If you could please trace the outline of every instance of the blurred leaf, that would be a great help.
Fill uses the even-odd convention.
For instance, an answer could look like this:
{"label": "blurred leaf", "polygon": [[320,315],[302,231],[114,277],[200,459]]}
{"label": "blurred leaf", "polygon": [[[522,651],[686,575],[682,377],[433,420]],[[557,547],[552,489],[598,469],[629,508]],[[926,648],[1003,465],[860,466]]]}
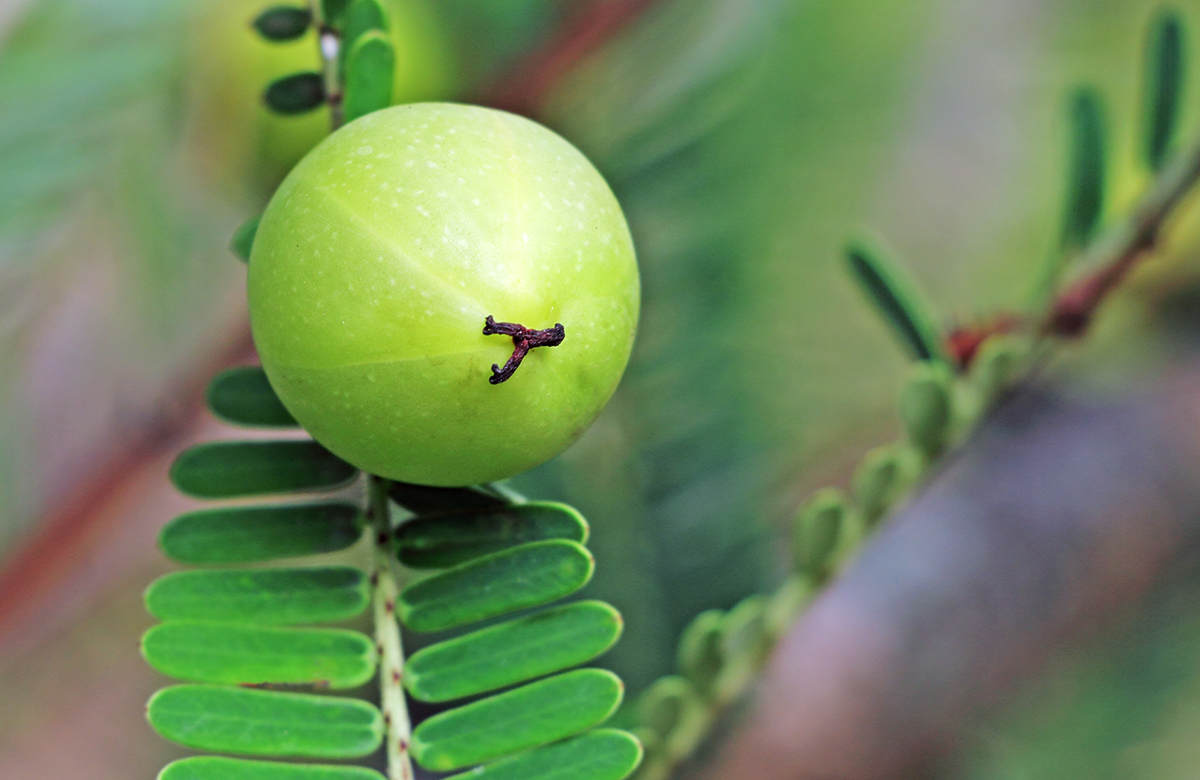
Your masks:
{"label": "blurred leaf", "polygon": [[395,56],[394,47],[383,32],[372,30],[358,37],[346,57],[345,70],[344,103],[345,118],[348,122],[372,112],[389,106],[391,102]]}
{"label": "blurred leaf", "polygon": [[696,690],[706,697],[711,695],[715,679],[720,672],[723,662],[720,650],[722,628],[725,612],[713,609],[702,612],[686,627],[679,641],[678,650],[678,667],[683,677],[687,679]]}
{"label": "blurred leaf", "polygon": [[1160,13],[1152,26],[1146,52],[1144,136],[1146,165],[1153,171],[1161,170],[1170,151],[1176,130],[1185,74],[1185,58],[1182,20],[1176,10],[1170,9]]}
{"label": "blurred leaf", "polygon": [[637,703],[638,722],[658,735],[660,739],[669,736],[683,720],[685,711],[690,708],[694,709],[703,707],[694,687],[686,678],[670,675],[658,679],[644,691]]}
{"label": "blurred leaf", "polygon": [[622,628],[622,620],[616,610],[603,602],[584,601],[546,610],[435,644],[414,654],[405,665],[404,683],[413,697],[423,701],[440,702],[482,693],[563,670],[586,662],[604,652],[616,642]]}
{"label": "blurred leaf", "polygon": [[588,537],[588,524],[578,512],[565,504],[550,502],[529,502],[525,504],[496,506],[472,512],[416,519],[405,523],[398,529],[395,536],[399,560],[407,566],[415,568],[440,568],[457,565],[475,558],[529,542],[550,539],[564,539],[585,544]]}
{"label": "blurred leaf", "polygon": [[151,726],[162,736],[187,747],[203,750],[278,757],[355,758],[367,755],[379,746],[384,731],[383,717],[373,705],[355,699],[204,685],[179,685],[158,691],[148,702],[147,717]]}
{"label": "blurred leaf", "polygon": [[306,72],[283,77],[271,83],[264,93],[264,101],[271,110],[282,115],[290,115],[303,114],[314,110],[323,104],[326,98],[322,74],[314,72]]}
{"label": "blurred leaf", "polygon": [[346,9],[341,18],[343,52],[348,53],[354,49],[361,37],[373,31],[386,32],[389,28],[387,11],[381,0],[353,0]]}
{"label": "blurred leaf", "polygon": [[849,508],[848,498],[843,491],[837,488],[824,488],[807,501],[797,513],[793,522],[793,557],[798,570],[808,574],[820,576],[826,573],[832,556],[843,533]]}
{"label": "blurred leaf", "polygon": [[558,780],[563,777],[575,780],[621,780],[636,768],[642,757],[642,748],[636,739],[628,733],[612,729],[598,729],[587,734],[506,759],[501,760],[453,777],[448,780]]}
{"label": "blurred leaf", "polygon": [[1094,88],[1081,87],[1072,95],[1069,107],[1071,141],[1067,190],[1061,239],[1063,250],[1072,251],[1082,248],[1090,239],[1098,226],[1104,205],[1106,177],[1106,135],[1101,96]]}
{"label": "blurred leaf", "polygon": [[846,254],[850,269],[870,301],[874,304],[908,349],[914,359],[924,361],[945,360],[942,331],[928,305],[920,299],[901,267],[877,249],[856,242],[847,247]]}
{"label": "blurred leaf", "polygon": [[210,382],[206,396],[207,405],[218,418],[233,424],[267,427],[298,427],[298,423],[286,409],[271,387],[264,371],[260,367],[244,366],[223,371]]}
{"label": "blurred leaf", "polygon": [[170,472],[171,482],[182,492],[200,498],[226,498],[290,492],[331,489],[345,485],[357,475],[357,469],[341,460],[312,440],[283,440],[279,441],[234,441],[212,442],[196,445],[182,452],[173,463]]}
{"label": "blurred leaf", "polygon": [[289,41],[303,36],[307,31],[312,21],[311,10],[305,7],[289,6],[276,6],[264,10],[254,21],[254,27],[265,38],[272,41]]}
{"label": "blurred leaf", "polygon": [[249,262],[253,244],[262,214],[257,214],[245,220],[236,230],[231,241],[231,248],[235,255],[244,262]]}
{"label": "blurred leaf", "polygon": [[401,593],[397,608],[402,622],[413,631],[428,632],[448,629],[546,603],[573,593],[589,581],[594,568],[593,557],[580,544],[562,539],[530,543],[474,560],[423,579],[408,587]]}
{"label": "blurred leaf", "polygon": [[337,551],[353,545],[362,536],[362,515],[358,506],[348,503],[316,503],[258,507],[234,507],[192,511],[179,516],[165,526],[159,534],[159,545],[169,558],[186,564],[218,564],[252,562]]}
{"label": "blurred leaf", "polygon": [[446,771],[490,760],[548,743],[582,732],[606,720],[616,709],[622,699],[623,685],[611,672],[595,669],[582,669],[549,678],[436,715],[422,722],[413,732],[411,745],[413,757],[424,767],[436,771]]}
{"label": "blurred leaf", "polygon": [[951,401],[952,377],[948,367],[941,363],[931,364],[923,363],[914,367],[900,394],[898,404],[899,415],[909,440],[928,458],[932,459],[938,456],[947,442],[948,429],[953,413]]}
{"label": "blurred leaf", "polygon": [[389,497],[398,504],[418,515],[435,515],[504,506],[508,503],[504,498],[484,488],[471,487],[467,488],[445,488],[417,485],[394,481],[389,488]]}
{"label": "blurred leaf", "polygon": [[[341,621],[357,616],[366,609],[370,598],[368,579],[364,572],[351,566],[290,568],[227,571],[223,570],[174,572],[159,578],[145,592],[146,609],[159,620],[212,620],[261,625],[279,625]],[[303,529],[289,527],[289,531],[303,533]]]}
{"label": "blurred leaf", "polygon": [[335,689],[355,687],[369,681],[376,668],[377,651],[373,640],[358,632],[342,629],[282,628],[252,626],[210,621],[170,621],[151,628],[142,638],[142,653],[148,663],[162,674],[184,681],[244,685],[311,685]]}
{"label": "blurred leaf", "polygon": [[176,761],[166,766],[157,780],[383,780],[383,776],[373,770],[360,767],[294,764],[213,756],[195,756]]}

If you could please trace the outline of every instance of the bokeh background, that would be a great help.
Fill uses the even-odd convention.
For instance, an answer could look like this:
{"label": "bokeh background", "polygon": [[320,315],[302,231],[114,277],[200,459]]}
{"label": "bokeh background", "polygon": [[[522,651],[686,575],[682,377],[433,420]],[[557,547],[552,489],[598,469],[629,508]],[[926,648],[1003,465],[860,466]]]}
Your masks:
{"label": "bokeh background", "polygon": [[[1067,165],[1066,98],[1080,82],[1101,89],[1109,122],[1110,215],[1121,214],[1147,182],[1135,162],[1145,30],[1159,3],[1134,0],[402,0],[411,63],[407,99],[461,99],[520,111],[543,121],[580,147],[609,179],[629,218],[641,262],[644,307],[634,359],[613,402],[578,446],[515,483],[529,494],[573,502],[592,522],[598,569],[591,591],[622,609],[628,631],[606,660],[636,692],[673,667],[678,632],[702,609],[726,606],[777,583],[786,570],[789,518],[813,488],[845,482],[858,456],[897,434],[894,406],[906,359],[843,271],[840,248],[852,235],[880,235],[904,262],[948,325],[1025,307],[1040,269],[1055,248]],[[136,639],[151,622],[139,603],[142,587],[170,566],[153,547],[156,529],[190,504],[167,487],[166,466],[186,443],[227,434],[201,407],[202,387],[219,367],[253,361],[244,302],[244,268],[226,249],[234,227],[264,204],[279,173],[321,133],[322,119],[269,120],[257,102],[266,81],[316,63],[313,41],[269,49],[247,27],[265,0],[0,0],[0,778],[148,778],[178,752],[144,725],[142,703],[162,681],[139,659]],[[1068,642],[1047,662],[1031,666],[942,763],[948,777],[1192,778],[1200,775],[1200,577],[1182,562],[1144,600]],[[1169,253],[1138,275],[1086,345],[1066,348],[1054,371],[1091,388],[1135,384],[1173,359],[1148,323],[1154,300],[1185,283],[1198,248],[1184,224]],[[1200,78],[1188,78],[1182,123],[1187,139],[1200,129]],[[1194,43],[1200,41],[1200,3],[1179,0]]]}

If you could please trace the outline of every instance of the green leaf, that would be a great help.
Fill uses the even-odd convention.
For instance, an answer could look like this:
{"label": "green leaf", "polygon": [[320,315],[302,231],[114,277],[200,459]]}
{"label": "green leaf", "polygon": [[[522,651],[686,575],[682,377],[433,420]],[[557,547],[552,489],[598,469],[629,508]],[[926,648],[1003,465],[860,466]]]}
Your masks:
{"label": "green leaf", "polygon": [[244,262],[249,262],[253,244],[262,214],[257,214],[244,221],[235,231],[232,238],[230,247],[236,256]]}
{"label": "green leaf", "polygon": [[1022,360],[1028,351],[1028,344],[1012,336],[993,336],[985,341],[980,347],[972,363],[970,378],[983,404],[991,404],[1006,385],[1013,381],[1020,372]]}
{"label": "green leaf", "polygon": [[312,685],[336,689],[355,687],[369,681],[375,670],[378,653],[372,640],[359,632],[343,629],[266,627],[207,621],[172,621],[157,625],[145,633],[142,640],[142,653],[148,663],[162,674],[186,681],[246,685]]}
{"label": "green leaf", "polygon": [[721,700],[730,701],[744,693],[753,682],[770,649],[770,643],[766,625],[767,598],[762,595],[754,595],[744,599],[728,611],[723,620],[718,648],[722,663],[722,668],[716,680],[716,690]]}
{"label": "green leaf", "polygon": [[1146,163],[1153,172],[1161,170],[1170,151],[1177,126],[1185,72],[1185,58],[1182,22],[1177,11],[1171,9],[1162,11],[1152,26],[1147,49],[1145,96],[1145,125],[1144,134]]}
{"label": "green leaf", "polygon": [[354,567],[329,567],[194,571],[176,572],[160,577],[146,590],[145,599],[147,610],[159,620],[214,620],[262,625],[274,624],[279,625],[341,621],[360,615],[369,604],[370,592],[367,575]]}
{"label": "green leaf", "polygon": [[832,555],[838,544],[849,508],[846,494],[838,488],[826,488],[819,491],[798,511],[793,524],[793,556],[798,569],[809,574],[820,575],[826,572]]}
{"label": "green leaf", "polygon": [[326,99],[322,74],[314,72],[306,72],[283,77],[271,83],[264,93],[264,103],[274,112],[285,115],[295,115],[309,112],[319,107]]}
{"label": "green leaf", "polygon": [[380,0],[354,0],[347,8],[341,19],[343,51],[347,52],[353,49],[361,37],[371,32],[386,32],[389,28],[386,8]]}
{"label": "green leaf", "polygon": [[637,712],[638,722],[658,735],[660,739],[668,737],[684,719],[685,711],[689,708],[697,708],[702,706],[694,687],[686,678],[672,675],[658,679],[642,694],[637,703]]}
{"label": "green leaf", "polygon": [[1061,242],[1062,249],[1070,251],[1078,250],[1089,241],[1099,222],[1104,203],[1106,170],[1105,155],[1105,125],[1100,94],[1093,89],[1085,87],[1076,90],[1069,103],[1071,138],[1067,188]]}
{"label": "green leaf", "polygon": [[385,780],[378,772],[363,767],[281,763],[277,762],[212,756],[196,756],[175,761],[167,765],[159,775],[157,780]]}
{"label": "green leaf", "polygon": [[377,110],[388,107],[391,103],[395,62],[395,53],[392,43],[383,32],[373,30],[359,36],[350,49],[345,61],[344,108],[345,118],[347,122]]}
{"label": "green leaf", "polygon": [[550,539],[565,539],[585,545],[589,531],[587,522],[574,508],[556,502],[531,502],[517,505],[496,505],[480,510],[434,517],[418,518],[403,524],[397,531],[396,538],[399,561],[413,568],[442,568],[456,565],[478,557],[529,542]]}
{"label": "green leaf", "polygon": [[564,540],[552,540],[531,543],[483,557],[431,576],[410,586],[402,592],[398,604],[399,618],[412,630],[426,632],[448,629],[546,603],[573,593],[587,583],[594,571],[594,560],[589,552],[578,543]]}
{"label": "green leaf", "polygon": [[862,243],[852,243],[845,249],[850,270],[871,302],[875,305],[916,360],[946,360],[941,329],[927,304],[918,295],[914,286],[900,267],[879,250]]}
{"label": "green leaf", "polygon": [[389,490],[389,497],[402,507],[418,515],[436,515],[474,511],[506,506],[509,502],[502,497],[488,490],[474,487],[460,488],[442,488],[410,484],[402,482],[393,482]]}
{"label": "green leaf", "polygon": [[643,751],[637,739],[627,732],[611,729],[597,729],[590,733],[496,762],[452,777],[446,780],[620,780],[630,774],[641,762]]}
{"label": "green leaf", "polygon": [[426,720],[413,731],[411,746],[413,757],[425,768],[436,771],[447,771],[487,761],[558,740],[585,731],[609,718],[622,700],[623,686],[618,677],[607,670],[581,669],[543,680],[436,715]]}
{"label": "green leaf", "polygon": [[219,418],[227,422],[238,425],[269,427],[297,427],[298,423],[286,409],[271,387],[264,371],[261,367],[243,366],[224,371],[217,375],[208,386],[206,400],[211,411]]}
{"label": "green leaf", "polygon": [[900,393],[898,407],[899,415],[909,440],[929,459],[935,459],[946,445],[952,413],[952,376],[947,365],[939,363],[922,363],[915,367]]}
{"label": "green leaf", "polygon": [[885,445],[869,451],[860,463],[852,478],[852,493],[864,523],[869,524],[880,518],[908,485],[913,475],[912,450],[892,445]]}
{"label": "green leaf", "polygon": [[204,750],[266,756],[342,759],[362,757],[378,749],[385,725],[381,714],[372,704],[355,699],[207,685],[180,685],[158,691],[147,704],[147,720],[161,736],[187,747]]}
{"label": "green leaf", "polygon": [[682,676],[688,680],[698,692],[705,696],[711,696],[715,679],[720,672],[723,664],[720,649],[722,626],[725,613],[721,610],[713,609],[699,613],[684,630],[679,641],[677,663]]}
{"label": "green leaf", "polygon": [[171,467],[170,478],[179,491],[200,498],[227,498],[298,491],[325,490],[345,485],[357,475],[357,469],[346,463],[312,440],[282,440],[278,441],[232,441],[212,442],[193,446],[180,454]]}
{"label": "green leaf", "polygon": [[289,41],[303,36],[307,31],[312,21],[311,11],[307,7],[284,6],[276,6],[263,11],[253,22],[254,28],[265,38],[272,41]]}
{"label": "green leaf", "polygon": [[362,514],[357,505],[341,502],[276,506],[234,507],[192,511],[179,516],[165,526],[159,536],[160,547],[169,558],[185,564],[219,564],[253,562],[338,551],[353,545],[362,535]]}
{"label": "green leaf", "polygon": [[410,693],[421,701],[440,702],[482,693],[556,672],[587,662],[609,649],[617,641],[622,629],[621,615],[610,605],[597,601],[584,601],[550,609],[493,626],[430,646],[414,654],[405,665],[404,682]]}

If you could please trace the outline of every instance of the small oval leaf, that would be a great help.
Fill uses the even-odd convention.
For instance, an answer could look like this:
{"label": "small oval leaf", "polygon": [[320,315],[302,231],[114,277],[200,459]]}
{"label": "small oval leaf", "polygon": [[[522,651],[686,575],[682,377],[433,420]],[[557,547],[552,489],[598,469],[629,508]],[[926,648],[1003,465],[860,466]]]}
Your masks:
{"label": "small oval leaf", "polygon": [[327,490],[345,485],[357,475],[357,469],[341,460],[313,440],[287,440],[283,441],[234,441],[212,442],[194,446],[184,451],[177,457],[170,470],[171,482],[182,492],[200,498],[228,498],[285,492]]}
{"label": "small oval leaf", "polygon": [[262,368],[254,366],[242,366],[223,371],[210,382],[206,396],[207,405],[217,417],[227,422],[238,425],[266,427],[298,427],[298,423],[286,409],[272,388]]}
{"label": "small oval leaf", "polygon": [[879,519],[901,495],[910,482],[916,470],[913,461],[915,454],[911,448],[887,445],[872,449],[866,454],[852,476],[852,493],[863,522],[869,525]]}
{"label": "small oval leaf", "polygon": [[552,539],[565,539],[583,544],[587,541],[589,529],[583,517],[573,507],[554,502],[531,502],[517,505],[500,505],[477,511],[434,517],[419,517],[402,525],[395,534],[399,561],[413,568],[445,568],[528,542]]}
{"label": "small oval leaf", "polygon": [[725,612],[716,608],[699,613],[684,630],[680,638],[677,654],[677,663],[682,676],[688,680],[698,692],[706,696],[711,696],[716,677],[720,673],[723,663],[720,648],[721,636]]}
{"label": "small oval leaf", "polygon": [[1145,95],[1145,128],[1144,133],[1146,165],[1153,171],[1161,170],[1170,151],[1178,120],[1185,73],[1183,26],[1177,10],[1162,11],[1152,26],[1147,51]]}
{"label": "small oval leaf", "polygon": [[614,729],[598,729],[584,735],[492,763],[477,769],[447,778],[447,780],[580,780],[622,780],[635,770],[641,761],[643,754],[642,746],[632,734]]}
{"label": "small oval leaf", "polygon": [[1088,243],[1099,222],[1104,203],[1106,170],[1106,138],[1101,96],[1092,88],[1079,88],[1072,97],[1069,108],[1071,139],[1066,200],[1061,240],[1061,246],[1068,251],[1078,250]]}
{"label": "small oval leaf", "polygon": [[412,630],[426,632],[448,629],[546,603],[573,593],[587,583],[594,569],[594,560],[589,552],[578,543],[562,540],[531,543],[477,559],[419,581],[402,592],[398,605],[399,618]]}
{"label": "small oval leaf", "polygon": [[332,622],[349,619],[362,613],[370,601],[367,574],[353,567],[328,567],[193,571],[171,573],[156,580],[146,591],[145,600],[148,611],[160,620],[212,620],[262,625],[279,625]]}
{"label": "small oval leaf", "polygon": [[901,391],[898,404],[899,415],[909,440],[929,459],[935,459],[946,446],[952,414],[952,376],[947,365],[939,363],[923,363],[915,367]]}
{"label": "small oval leaf", "polygon": [[336,689],[355,687],[368,681],[375,671],[377,655],[374,641],[359,632],[342,629],[286,628],[254,626],[208,621],[170,621],[151,628],[142,638],[142,653],[149,665],[164,675],[192,682],[246,685],[308,685]]}
{"label": "small oval leaf", "polygon": [[586,662],[602,654],[616,642],[622,630],[621,615],[610,605],[597,601],[583,601],[546,610],[435,644],[414,654],[405,666],[404,681],[410,693],[420,701],[441,702],[486,692],[557,672]]}
{"label": "small oval leaf", "polygon": [[368,113],[388,107],[391,103],[395,63],[395,53],[392,43],[383,32],[372,30],[358,37],[348,52],[345,62],[344,106],[345,120],[349,122]]}
{"label": "small oval leaf", "polygon": [[289,41],[301,37],[307,32],[312,20],[311,12],[308,8],[291,6],[276,6],[263,11],[253,22],[255,29],[265,38],[272,41]]}
{"label": "small oval leaf", "polygon": [[549,678],[436,715],[426,720],[413,732],[411,746],[413,757],[425,768],[436,771],[447,771],[487,761],[578,734],[606,720],[617,709],[623,694],[623,685],[615,675],[605,670],[582,669]]}
{"label": "small oval leaf", "polygon": [[878,249],[857,241],[846,248],[846,257],[853,276],[866,294],[917,360],[946,360],[941,329],[927,304],[918,296],[915,287],[899,267]]}
{"label": "small oval leaf", "polygon": [[389,491],[389,497],[402,507],[419,516],[436,515],[484,510],[506,506],[509,502],[502,497],[484,488],[477,487],[455,488],[432,487],[401,482],[392,482]]}
{"label": "small oval leaf", "polygon": [[382,715],[373,705],[356,699],[207,685],[180,685],[158,691],[147,704],[147,718],[151,726],[165,738],[194,749],[265,756],[324,758],[334,759],[363,757],[377,749],[381,741],[384,727]]}
{"label": "small oval leaf", "polygon": [[236,229],[232,238],[230,248],[239,259],[248,263],[251,255],[253,243],[262,215],[258,214],[249,218]]}
{"label": "small oval leaf", "polygon": [[278,762],[211,756],[196,756],[175,761],[167,765],[159,775],[157,780],[385,780],[378,772],[363,767],[282,763]]}
{"label": "small oval leaf", "polygon": [[253,562],[331,552],[344,549],[358,541],[362,533],[362,515],[357,505],[341,502],[273,506],[235,507],[194,511],[178,516],[160,531],[159,544],[165,555],[178,562],[189,564],[219,564]]}
{"label": "small oval leaf", "polygon": [[285,115],[295,115],[309,112],[322,105],[326,98],[322,75],[314,72],[306,72],[283,77],[271,83],[264,93],[264,103],[274,112]]}
{"label": "small oval leaf", "polygon": [[836,488],[826,488],[819,491],[801,507],[796,516],[793,525],[793,551],[795,563],[800,571],[814,575],[820,575],[826,573],[831,558],[843,533],[847,515],[849,511],[848,500],[844,492]]}

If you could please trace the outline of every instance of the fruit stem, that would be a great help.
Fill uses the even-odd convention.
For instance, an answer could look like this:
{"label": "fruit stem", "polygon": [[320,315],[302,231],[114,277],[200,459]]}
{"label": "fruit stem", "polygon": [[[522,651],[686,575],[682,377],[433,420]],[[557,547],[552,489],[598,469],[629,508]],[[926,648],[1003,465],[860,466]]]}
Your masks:
{"label": "fruit stem", "polygon": [[414,775],[409,751],[411,739],[411,725],[402,684],[404,656],[396,609],[399,589],[392,567],[392,535],[387,493],[387,481],[375,475],[368,475],[368,518],[374,529],[374,566],[372,577],[376,647],[379,654],[379,673],[382,711],[384,720],[388,780],[412,780]]}
{"label": "fruit stem", "polygon": [[507,381],[515,372],[530,349],[538,347],[555,347],[562,343],[565,337],[564,325],[556,323],[554,327],[540,330],[531,329],[516,323],[496,322],[492,315],[487,315],[482,333],[486,335],[507,335],[512,337],[514,344],[514,351],[503,367],[493,364],[492,369],[493,374],[488,381],[494,385]]}
{"label": "fruit stem", "polygon": [[338,32],[328,24],[324,14],[323,0],[310,0],[309,5],[317,31],[319,51],[321,59],[325,98],[330,108],[331,130],[337,130],[344,122],[344,114],[342,105],[343,95],[338,72],[339,50],[341,41]]}

